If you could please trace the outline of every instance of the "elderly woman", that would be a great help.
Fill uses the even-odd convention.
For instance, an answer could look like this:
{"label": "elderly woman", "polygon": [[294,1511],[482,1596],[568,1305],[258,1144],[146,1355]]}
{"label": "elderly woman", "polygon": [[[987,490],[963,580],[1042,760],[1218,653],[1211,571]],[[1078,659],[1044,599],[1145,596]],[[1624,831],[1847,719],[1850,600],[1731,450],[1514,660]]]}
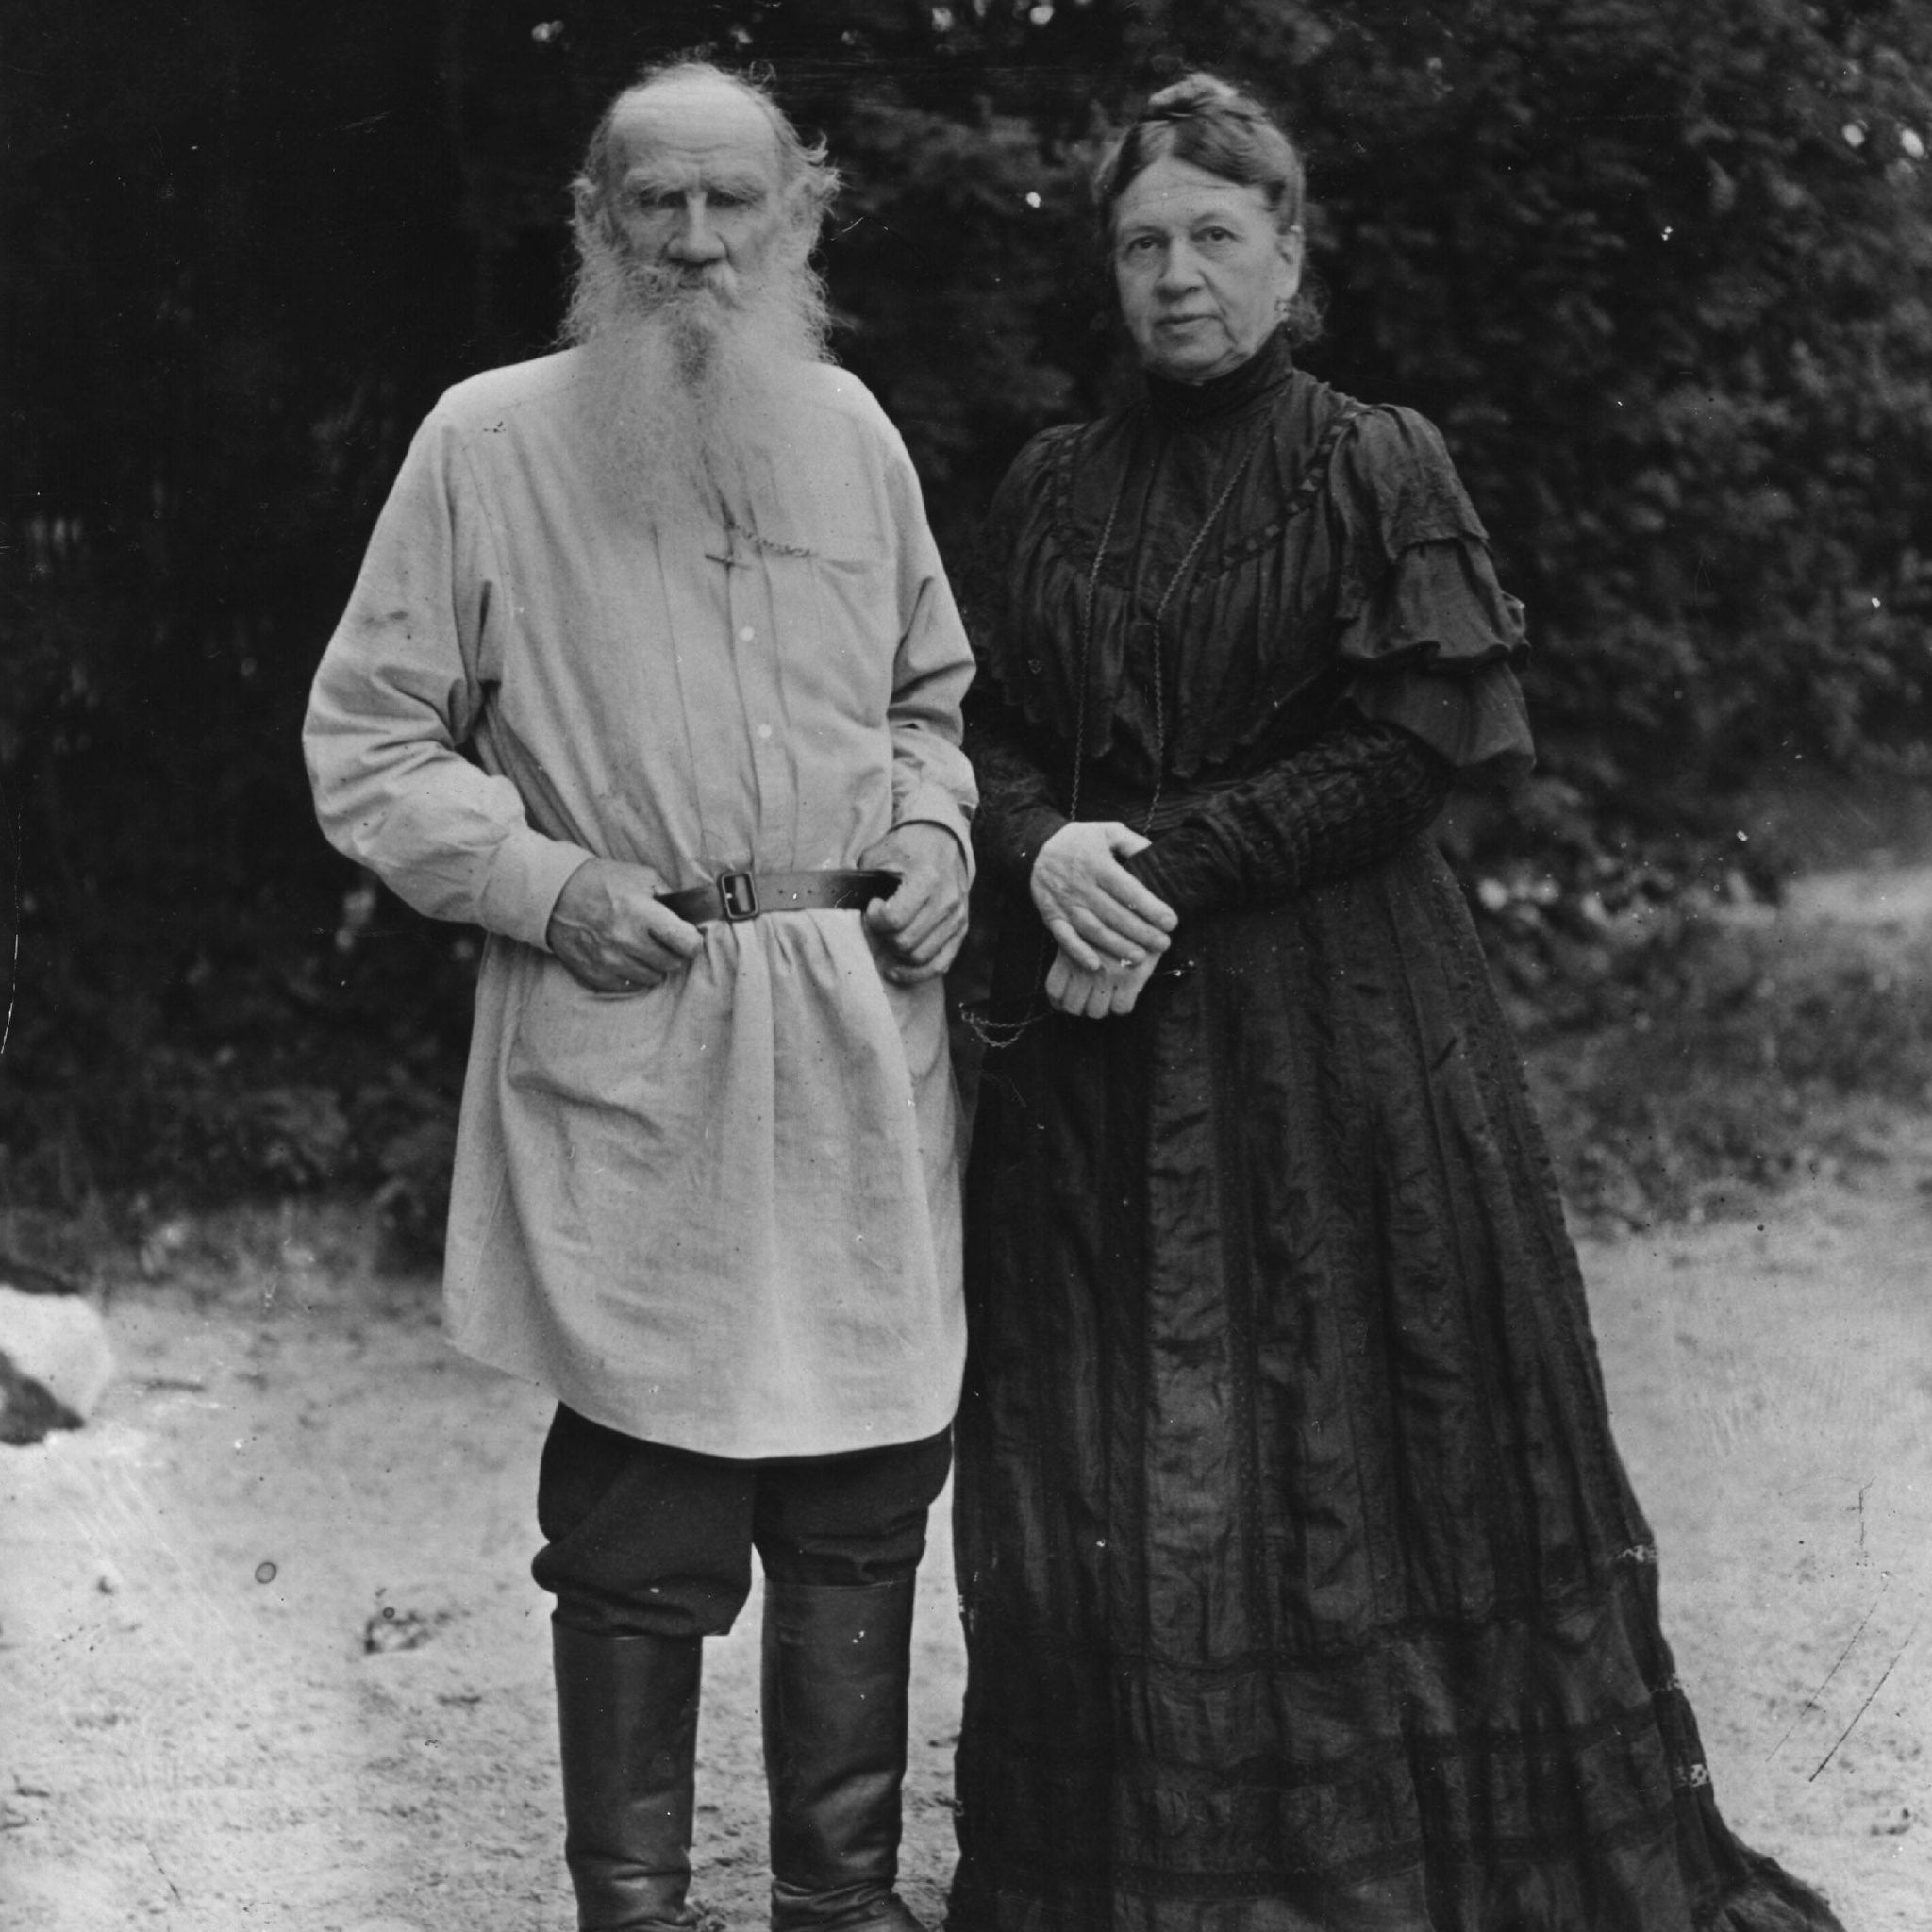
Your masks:
{"label": "elderly woman", "polygon": [[1813,1932],[1838,1924],[1818,1898],[1725,1829],[1658,1621],[1656,1547],[1613,1446],[1582,1287],[1545,1152],[1460,894],[1425,833],[1457,776],[1505,780],[1528,767],[1519,608],[1496,585],[1481,525],[1433,428],[1408,410],[1357,404],[1295,369],[1302,169],[1289,142],[1248,96],[1196,75],[1158,94],[1100,172],[1106,242],[1147,392],[1117,414],[1036,438],[999,492],[978,604],[981,675],[971,725],[992,982],[968,1200],[972,1358],[958,1439],[957,1537],[971,1663],[962,1737],[953,1932],[1191,1928],[1225,1932]]}

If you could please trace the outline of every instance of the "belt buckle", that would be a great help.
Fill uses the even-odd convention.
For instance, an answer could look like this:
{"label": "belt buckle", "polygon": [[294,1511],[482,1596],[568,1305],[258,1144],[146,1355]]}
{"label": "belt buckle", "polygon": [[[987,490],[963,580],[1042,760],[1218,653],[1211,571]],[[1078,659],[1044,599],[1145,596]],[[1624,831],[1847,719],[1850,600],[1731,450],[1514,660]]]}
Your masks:
{"label": "belt buckle", "polygon": [[729,923],[740,923],[757,917],[760,909],[753,875],[747,870],[722,874],[716,882],[723,916]]}

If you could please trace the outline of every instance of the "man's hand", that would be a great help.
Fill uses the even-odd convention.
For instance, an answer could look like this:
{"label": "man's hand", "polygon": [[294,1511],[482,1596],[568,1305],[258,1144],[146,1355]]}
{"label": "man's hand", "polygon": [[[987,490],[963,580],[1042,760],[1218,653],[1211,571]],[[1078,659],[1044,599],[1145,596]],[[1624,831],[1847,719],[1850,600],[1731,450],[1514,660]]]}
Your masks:
{"label": "man's hand", "polygon": [[1074,964],[1064,950],[1057,952],[1044,982],[1047,1000],[1057,1010],[1072,1016],[1097,1019],[1131,1012],[1141,991],[1158,967],[1158,954],[1150,954],[1137,966],[1110,965],[1092,972]]}
{"label": "man's hand", "polygon": [[967,929],[967,868],[964,855],[956,837],[937,824],[916,820],[897,827],[861,855],[859,866],[895,871],[901,882],[890,898],[875,900],[865,909],[864,920],[880,955],[882,975],[898,985],[910,985],[942,974],[958,950]]}
{"label": "man's hand", "polygon": [[573,874],[555,904],[546,934],[550,948],[580,984],[599,993],[641,992],[658,985],[702,948],[702,937],[694,926],[669,911],[656,896],[654,875],[640,867],[608,859],[590,859]]}
{"label": "man's hand", "polygon": [[1175,912],[1117,862],[1145,849],[1150,841],[1120,822],[1074,822],[1068,824],[1044,842],[1035,859],[1029,882],[1033,900],[1049,932],[1073,965],[1091,974],[1113,964],[1137,966],[1159,957],[1177,923]]}

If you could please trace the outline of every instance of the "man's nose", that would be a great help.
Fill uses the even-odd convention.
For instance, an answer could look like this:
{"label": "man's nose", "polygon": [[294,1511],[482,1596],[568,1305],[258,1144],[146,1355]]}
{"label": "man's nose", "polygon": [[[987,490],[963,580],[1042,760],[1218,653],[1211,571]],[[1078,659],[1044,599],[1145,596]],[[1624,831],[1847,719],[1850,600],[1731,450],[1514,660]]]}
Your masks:
{"label": "man's nose", "polygon": [[673,260],[691,265],[708,264],[724,258],[725,250],[704,197],[694,195],[685,202],[667,249]]}

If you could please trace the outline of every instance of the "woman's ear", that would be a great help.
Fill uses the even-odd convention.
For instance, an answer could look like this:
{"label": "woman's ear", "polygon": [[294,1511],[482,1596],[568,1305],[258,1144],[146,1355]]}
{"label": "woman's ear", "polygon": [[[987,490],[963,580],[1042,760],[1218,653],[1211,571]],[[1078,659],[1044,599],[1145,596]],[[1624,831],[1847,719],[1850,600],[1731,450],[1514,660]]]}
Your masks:
{"label": "woman's ear", "polygon": [[1279,249],[1285,267],[1284,302],[1291,301],[1298,291],[1303,274],[1306,242],[1304,229],[1297,224],[1283,231],[1279,239]]}

